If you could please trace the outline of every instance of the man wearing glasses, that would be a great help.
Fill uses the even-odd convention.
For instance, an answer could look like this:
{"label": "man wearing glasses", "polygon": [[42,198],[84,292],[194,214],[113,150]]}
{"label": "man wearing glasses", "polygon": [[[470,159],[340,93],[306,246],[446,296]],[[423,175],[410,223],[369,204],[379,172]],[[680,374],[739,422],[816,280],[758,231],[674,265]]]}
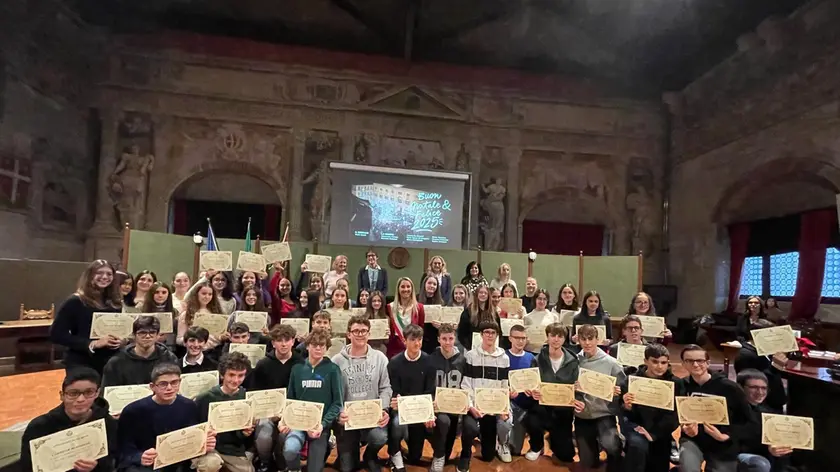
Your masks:
{"label": "man wearing glasses", "polygon": [[699,472],[705,459],[705,472],[737,472],[737,458],[741,444],[749,435],[752,423],[755,419],[744,392],[738,385],[721,374],[709,372],[709,355],[701,346],[689,345],[682,350],[680,355],[683,365],[690,375],[676,384],[676,396],[721,396],[726,398],[730,425],[693,424],[681,424],[680,455],[680,471],[685,472]]}
{"label": "man wearing glasses", "polygon": [[74,470],[78,472],[111,472],[115,466],[114,462],[117,450],[116,441],[117,421],[108,415],[109,407],[104,399],[98,398],[100,377],[96,371],[87,367],[79,367],[70,370],[63,381],[60,394],[61,404],[47,413],[32,420],[27,426],[22,438],[20,461],[24,470],[33,470],[30,454],[30,441],[74,427],[101,419],[105,421],[109,455],[98,460],[81,457],[74,462]]}
{"label": "man wearing glasses", "polygon": [[339,426],[337,430],[340,467],[340,472],[349,472],[359,469],[359,452],[361,442],[367,443],[363,461],[365,468],[377,472],[380,468],[376,460],[379,451],[387,442],[387,427],[390,419],[388,411],[392,392],[388,371],[388,359],[382,352],[371,348],[368,344],[370,333],[370,321],[364,316],[352,316],[348,323],[347,333],[351,343],[333,357],[332,361],[340,368],[342,375],[342,387],[345,402],[364,400],[380,400],[382,409],[381,418],[376,428],[361,430],[344,431],[343,427],[349,418],[343,410],[337,420]]}
{"label": "man wearing glasses", "polygon": [[[157,455],[155,447],[157,436],[198,424],[200,419],[197,404],[191,400],[179,395],[181,369],[175,363],[161,363],[152,368],[150,385],[153,395],[128,404],[120,415],[118,433],[119,469],[128,472],[151,472]],[[185,461],[158,470],[166,472],[178,472],[190,470],[190,461]],[[215,450],[216,436],[215,431],[209,431],[206,446],[207,453]],[[218,468],[212,470],[197,468],[198,472],[217,472]]]}
{"label": "man wearing glasses", "polygon": [[[740,444],[738,458],[739,468],[755,472],[787,471],[789,461],[789,457],[793,450],[788,447],[762,445],[761,423],[755,420],[751,434]],[[756,420],[760,420],[762,413],[782,414],[781,410],[774,409],[766,403],[768,396],[768,377],[760,371],[753,369],[745,369],[737,374],[737,382],[745,391]]]}
{"label": "man wearing glasses", "polygon": [[160,326],[158,319],[150,316],[140,316],[133,322],[133,329],[134,343],[129,345],[109,360],[104,369],[103,376],[103,387],[146,384],[150,382],[152,369],[159,363],[176,363],[178,358],[163,344],[157,343]]}

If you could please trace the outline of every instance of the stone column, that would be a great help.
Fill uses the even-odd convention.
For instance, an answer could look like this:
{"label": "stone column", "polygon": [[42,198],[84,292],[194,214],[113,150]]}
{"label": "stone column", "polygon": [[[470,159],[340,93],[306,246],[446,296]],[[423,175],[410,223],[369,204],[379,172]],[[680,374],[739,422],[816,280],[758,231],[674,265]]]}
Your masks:
{"label": "stone column", "polygon": [[87,259],[102,258],[117,260],[117,252],[121,246],[121,231],[114,227],[113,214],[113,205],[108,192],[108,180],[116,165],[116,159],[119,121],[120,117],[118,111],[113,109],[102,109],[99,114],[102,123],[101,132],[100,160],[98,172],[98,179],[93,193],[96,200],[96,209],[95,218],[92,226],[88,232],[85,249],[85,255]]}
{"label": "stone column", "polygon": [[504,157],[508,167],[507,170],[506,185],[507,189],[506,200],[505,248],[506,251],[513,252],[518,252],[521,246],[518,209],[519,193],[519,176],[520,162],[522,155],[522,149],[519,147],[510,147],[505,149],[504,153]]}
{"label": "stone column", "polygon": [[307,132],[305,129],[293,129],[293,148],[291,168],[291,177],[289,180],[288,208],[286,208],[287,218],[289,225],[289,234],[292,241],[301,241],[302,192],[301,177],[304,167],[305,148]]}
{"label": "stone column", "polygon": [[470,156],[469,169],[471,173],[472,181],[472,191],[470,195],[471,212],[470,227],[470,236],[469,247],[473,247],[481,244],[481,237],[479,224],[481,174],[480,172],[482,159],[484,151],[480,138],[479,130],[475,129],[470,131],[470,137],[467,149]]}

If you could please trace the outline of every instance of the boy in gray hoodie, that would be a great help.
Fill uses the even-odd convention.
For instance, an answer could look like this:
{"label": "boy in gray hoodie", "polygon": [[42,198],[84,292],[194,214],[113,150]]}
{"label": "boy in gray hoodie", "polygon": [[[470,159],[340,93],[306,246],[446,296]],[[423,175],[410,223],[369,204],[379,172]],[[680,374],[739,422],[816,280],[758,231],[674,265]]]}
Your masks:
{"label": "boy in gray hoodie", "polygon": [[344,401],[381,400],[382,414],[378,427],[369,429],[345,431],[343,427],[348,421],[348,415],[342,410],[337,420],[338,452],[341,472],[350,472],[358,469],[360,444],[364,441],[367,445],[364,454],[364,465],[371,471],[377,471],[381,469],[376,460],[379,451],[387,442],[387,427],[390,419],[388,410],[392,393],[388,371],[388,360],[382,352],[371,348],[368,344],[370,333],[370,322],[365,316],[352,316],[349,322],[347,335],[352,342],[331,359],[341,370]]}
{"label": "boy in gray hoodie", "polygon": [[[619,472],[621,468],[622,443],[617,428],[617,415],[619,411],[619,400],[620,388],[616,387],[615,395],[610,402],[587,394],[583,394],[583,402],[585,406],[582,411],[576,411],[575,428],[581,465],[586,468],[598,469],[600,462],[599,456],[601,447],[607,451],[607,472]],[[578,328],[577,337],[582,350],[578,355],[580,369],[587,369],[617,378],[616,385],[623,384],[626,377],[621,365],[599,348],[598,332],[593,325],[584,325]]]}

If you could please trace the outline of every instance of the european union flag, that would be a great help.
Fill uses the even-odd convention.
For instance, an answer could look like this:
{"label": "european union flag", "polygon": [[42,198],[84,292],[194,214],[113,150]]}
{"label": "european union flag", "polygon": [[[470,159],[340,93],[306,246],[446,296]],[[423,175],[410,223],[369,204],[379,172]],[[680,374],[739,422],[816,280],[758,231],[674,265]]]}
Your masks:
{"label": "european union flag", "polygon": [[206,251],[216,251],[220,250],[218,246],[210,221],[208,217],[208,227],[206,239]]}

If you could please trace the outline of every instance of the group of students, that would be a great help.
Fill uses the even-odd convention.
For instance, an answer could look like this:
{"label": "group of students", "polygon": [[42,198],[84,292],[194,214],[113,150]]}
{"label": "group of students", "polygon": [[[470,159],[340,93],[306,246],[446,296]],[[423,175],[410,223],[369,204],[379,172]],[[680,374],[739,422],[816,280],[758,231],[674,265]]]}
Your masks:
{"label": "group of students", "polygon": [[[572,465],[577,444],[582,469],[598,468],[600,450],[607,451],[607,471],[664,471],[670,468],[672,432],[681,429],[680,469],[698,472],[704,460],[708,471],[735,471],[739,461],[760,472],[783,468],[789,450],[761,447],[757,412],[764,408],[778,412],[778,401],[768,402],[768,374],[783,358],[739,372],[739,386],[720,375],[709,373],[709,356],[700,346],[687,346],[679,357],[690,375],[680,380],[671,374],[667,331],[646,337],[638,315],[656,315],[651,298],[643,292],[634,296],[615,340],[598,292],[587,292],[580,303],[573,285],[562,286],[555,308],[548,310],[550,296],[529,277],[519,313],[506,313],[497,307],[500,296],[516,296],[515,283],[508,279],[498,289],[485,282],[477,264],[471,262],[462,298],[454,285],[449,303],[440,291],[448,277],[442,257],[433,256],[418,295],[410,278],[399,278],[395,298],[387,303],[384,269],[378,268],[375,254],[368,253],[368,263],[359,274],[378,287],[357,301],[367,309],[343,326],[332,326],[329,308],[348,308],[352,305],[340,281],[345,279],[347,258],[333,266],[340,275],[314,275],[285,316],[310,317],[312,330],[304,336],[291,326],[274,322],[269,332],[251,333],[247,325],[231,320],[228,331],[217,339],[191,322],[203,313],[225,313],[220,302],[230,285],[227,273],[207,273],[193,286],[182,280],[163,300],[164,285],[144,270],[127,293],[125,281],[106,260],[93,261],[81,276],[78,289],[59,310],[50,336],[65,348],[66,378],[62,387],[62,405],[29,423],[22,450],[27,452],[29,440],[107,415],[101,387],[148,384],[154,395],[128,405],[116,419],[108,419],[111,456],[92,462],[80,458],[79,472],[112,469],[149,470],[154,461],[156,436],[207,420],[208,403],[245,398],[245,391],[287,388],[287,398],[324,403],[322,424],[314,431],[291,431],[275,418],[259,420],[252,428],[230,433],[209,433],[207,454],[181,466],[211,472],[223,467],[233,472],[299,470],[303,454],[310,472],[322,471],[335,436],[340,471],[381,470],[377,454],[386,445],[391,469],[400,472],[420,459],[426,439],[434,450],[430,470],[437,472],[452,458],[459,472],[469,472],[474,439],[480,439],[480,459],[509,461],[523,453],[526,433],[529,438],[528,460],[536,460],[543,454],[545,433],[556,460]],[[576,384],[580,367],[616,377],[617,386],[611,402],[577,391],[574,408],[540,405],[540,391],[510,392],[510,414],[492,416],[475,409],[475,388],[507,388],[510,370],[538,367],[542,382]],[[635,404],[627,390],[627,374],[674,381],[676,395],[719,395],[727,398],[730,426],[678,424],[676,413]],[[397,397],[435,393],[436,387],[465,389],[470,395],[470,409],[466,415],[438,414],[424,425],[399,425]],[[88,339],[93,313],[140,307],[142,293],[142,313],[171,311],[179,326],[176,336],[161,336],[158,317],[137,316],[131,339]],[[345,431],[344,401],[381,400],[383,413],[379,426],[368,430]],[[178,395],[181,373],[219,371],[220,383],[194,400]],[[239,274],[232,311],[259,305],[264,299],[258,287],[265,274]],[[458,325],[424,322],[424,304],[466,304]],[[644,365],[626,368],[615,359],[618,342],[646,344]],[[277,267],[269,282],[273,310],[293,290],[283,271]],[[268,353],[252,368],[246,355],[228,349],[234,343],[266,343]],[[370,340],[370,319],[388,318],[389,338],[385,341]],[[501,318],[523,318],[523,326],[513,325],[508,336],[501,336]],[[350,341],[330,359],[326,354],[336,336]],[[531,325],[545,332],[545,343],[528,343]],[[459,429],[462,448],[458,457],[450,458]],[[574,312],[571,328],[560,320],[565,309]],[[606,326],[606,339],[599,335],[596,324]],[[475,332],[481,345],[472,345]]]}

